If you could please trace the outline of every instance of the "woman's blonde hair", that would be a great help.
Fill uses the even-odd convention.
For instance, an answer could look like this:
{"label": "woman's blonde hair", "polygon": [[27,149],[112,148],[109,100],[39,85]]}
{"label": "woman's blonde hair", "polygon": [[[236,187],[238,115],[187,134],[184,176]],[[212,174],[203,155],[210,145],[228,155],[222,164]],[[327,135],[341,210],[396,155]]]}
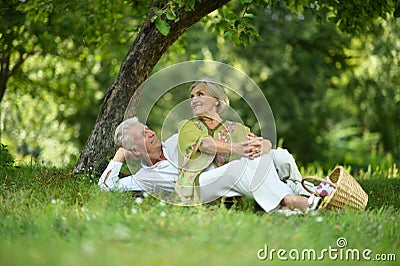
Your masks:
{"label": "woman's blonde hair", "polygon": [[217,82],[209,78],[204,78],[202,79],[197,81],[193,84],[191,86],[189,90],[189,93],[198,85],[203,83],[207,85],[208,93],[209,91],[210,95],[218,99],[219,103],[217,107],[217,113],[220,114],[224,112],[228,109],[229,105],[229,99],[223,86],[221,85]]}

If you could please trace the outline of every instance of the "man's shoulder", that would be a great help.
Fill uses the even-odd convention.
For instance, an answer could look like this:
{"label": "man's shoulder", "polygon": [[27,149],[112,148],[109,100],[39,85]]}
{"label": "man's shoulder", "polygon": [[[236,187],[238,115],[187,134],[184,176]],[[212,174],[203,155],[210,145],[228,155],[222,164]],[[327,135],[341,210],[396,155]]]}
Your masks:
{"label": "man's shoulder", "polygon": [[170,137],[166,139],[164,143],[165,143],[165,145],[176,143],[175,144],[178,142],[178,133],[173,134],[171,137]]}
{"label": "man's shoulder", "polygon": [[178,133],[176,133],[174,134],[165,141],[164,143],[167,148],[169,147],[173,147],[175,148],[177,144],[178,140]]}
{"label": "man's shoulder", "polygon": [[175,133],[164,142],[164,152],[167,154],[165,154],[170,161],[171,162],[174,164],[176,164],[178,160],[178,135],[179,134]]}

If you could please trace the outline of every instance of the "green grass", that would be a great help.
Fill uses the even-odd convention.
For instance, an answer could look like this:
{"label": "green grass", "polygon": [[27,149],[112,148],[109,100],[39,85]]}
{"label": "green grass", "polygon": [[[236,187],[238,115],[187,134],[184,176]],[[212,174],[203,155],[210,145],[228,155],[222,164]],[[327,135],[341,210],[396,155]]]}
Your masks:
{"label": "green grass", "polygon": [[[366,249],[372,250],[371,258],[378,254],[395,254],[396,260],[400,261],[400,229],[398,224],[400,220],[400,178],[397,172],[393,175],[393,169],[378,169],[358,173],[357,178],[364,189],[369,195],[369,203],[365,212],[346,210],[335,212],[323,211],[314,216],[297,216],[287,217],[263,214],[248,198],[228,209],[223,204],[195,207],[181,207],[165,204],[152,197],[143,198],[141,203],[137,199],[138,195],[130,193],[108,193],[98,190],[96,178],[88,173],[72,177],[67,170],[34,166],[17,168],[3,167],[0,171],[0,237],[0,265],[221,265],[271,265],[279,264],[292,265],[293,260],[281,261],[275,252],[272,262],[270,257],[263,261],[257,258],[257,252],[267,245],[269,249],[299,250],[314,249],[318,254],[324,249],[337,248],[337,238],[344,237],[348,244],[343,250],[356,249],[361,252]],[[340,259],[333,260],[325,253],[325,259],[314,263],[328,265],[340,263],[359,264],[397,265],[396,261],[388,262],[371,262]],[[296,261],[305,265],[311,261]]]}

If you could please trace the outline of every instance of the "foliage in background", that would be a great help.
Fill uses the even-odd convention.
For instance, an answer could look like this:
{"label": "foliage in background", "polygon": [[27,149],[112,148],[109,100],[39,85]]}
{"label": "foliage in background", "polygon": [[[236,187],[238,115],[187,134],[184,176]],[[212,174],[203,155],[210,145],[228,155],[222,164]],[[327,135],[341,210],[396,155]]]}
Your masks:
{"label": "foliage in background", "polygon": [[99,62],[92,61],[91,65],[87,64],[83,67],[79,61],[62,59],[48,55],[46,57],[40,56],[31,56],[23,66],[24,76],[20,79],[13,79],[8,83],[15,88],[13,93],[7,94],[2,105],[1,121],[4,140],[20,153],[17,160],[26,155],[59,164],[75,161],[80,147],[84,141],[82,134],[88,134],[87,128],[93,121],[93,117],[97,110],[96,106],[103,95],[95,79],[95,75],[99,68]]}
{"label": "foliage in background", "polygon": [[3,168],[5,168],[13,166],[14,162],[14,159],[10,153],[6,145],[0,143],[0,166]]}
{"label": "foliage in background", "polygon": [[1,30],[0,37],[2,63],[1,80],[5,81],[2,88],[7,91],[1,103],[2,108],[1,119],[2,142],[8,144],[17,161],[36,159],[58,165],[75,162],[93,126],[108,84],[112,83],[118,73],[120,64],[128,44],[133,40],[148,4],[146,1],[136,1],[122,5],[97,0],[95,1],[32,1],[28,4],[23,1],[12,1],[4,2],[0,5],[1,17]]}
{"label": "foliage in background", "polygon": [[[397,21],[390,16],[386,20],[374,19],[394,8],[396,17],[399,7],[396,1],[296,1],[244,1],[231,2],[196,25],[171,47],[156,67],[155,71],[172,64],[190,59],[213,59],[229,64],[243,71],[256,81],[267,96],[275,116],[280,143],[291,150],[301,164],[317,163],[329,168],[338,163],[352,164],[364,168],[369,164],[376,165],[383,162],[389,165],[400,158],[400,133],[398,125],[400,94],[398,85],[399,45],[399,30]],[[2,139],[18,162],[24,158],[60,164],[73,163],[79,154],[93,125],[106,89],[114,80],[130,42],[134,39],[149,7],[148,1],[117,2],[91,1],[32,1],[29,5],[22,1],[10,1],[1,3],[2,24],[1,32],[2,58],[9,60],[8,90],[2,102],[1,123]],[[158,131],[158,119],[175,104],[174,97],[157,105],[154,110],[154,119],[148,123]],[[254,119],[239,99],[232,99],[232,104],[248,125],[254,124]],[[174,20],[174,5],[159,11],[159,19]],[[347,35],[337,30],[336,26],[354,35]],[[254,4],[269,5],[260,9]],[[354,4],[358,5],[359,11],[352,9]],[[326,23],[327,17],[334,25]]]}
{"label": "foliage in background", "polygon": [[[328,169],[338,164],[348,164],[365,168],[370,164],[374,166],[381,164],[390,165],[400,159],[400,147],[394,143],[400,143],[398,120],[400,108],[398,80],[399,62],[399,42],[392,36],[400,36],[398,22],[389,17],[385,20],[380,19],[369,25],[370,32],[353,36],[340,32],[334,25],[317,23],[313,14],[318,7],[314,6],[302,13],[294,13],[281,4],[273,9],[258,10],[258,15],[255,19],[255,28],[260,34],[262,41],[252,41],[246,49],[233,45],[222,36],[205,33],[203,25],[198,25],[181,38],[179,45],[174,46],[177,55],[162,58],[161,63],[195,59],[217,60],[234,66],[250,76],[261,88],[269,101],[276,121],[279,144],[289,148],[301,164],[317,163]],[[231,105],[241,114],[244,121],[250,126],[254,123],[248,112],[241,113],[243,104],[233,100]],[[213,22],[205,21],[205,27],[210,26],[214,30]],[[365,82],[369,80],[383,80],[379,84],[375,82]],[[390,97],[374,97],[382,93]]]}

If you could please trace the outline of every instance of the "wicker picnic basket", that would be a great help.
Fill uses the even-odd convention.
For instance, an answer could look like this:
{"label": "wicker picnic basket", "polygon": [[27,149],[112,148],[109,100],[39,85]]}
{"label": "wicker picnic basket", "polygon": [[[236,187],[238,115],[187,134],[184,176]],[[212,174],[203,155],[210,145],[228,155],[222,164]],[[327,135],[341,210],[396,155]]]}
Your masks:
{"label": "wicker picnic basket", "polygon": [[310,190],[303,182],[313,180],[327,183],[334,188],[333,192],[328,196],[329,198],[320,205],[320,209],[334,210],[341,209],[347,207],[354,209],[362,210],[366,207],[368,200],[368,196],[366,193],[358,183],[342,166],[338,166],[330,173],[329,177],[332,182],[330,182],[325,179],[317,177],[307,177],[303,178],[302,183],[303,187],[309,192],[319,197],[319,194],[315,192]]}

